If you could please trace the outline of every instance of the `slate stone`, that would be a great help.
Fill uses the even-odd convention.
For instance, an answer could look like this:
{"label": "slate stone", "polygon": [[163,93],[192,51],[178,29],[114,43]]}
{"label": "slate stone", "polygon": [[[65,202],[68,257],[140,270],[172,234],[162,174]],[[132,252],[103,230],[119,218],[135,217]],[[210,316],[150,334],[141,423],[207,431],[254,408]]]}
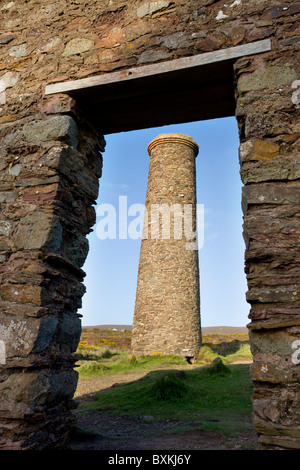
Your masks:
{"label": "slate stone", "polygon": [[64,252],[69,261],[77,267],[82,267],[86,259],[89,249],[89,243],[87,238],[79,233],[71,238],[66,245],[64,249]]}
{"label": "slate stone", "polygon": [[164,60],[168,59],[172,57],[172,54],[168,52],[160,50],[147,50],[141,54],[138,60],[138,64],[149,63],[156,62],[154,61]]}
{"label": "slate stone", "polygon": [[64,140],[73,147],[77,148],[78,143],[79,139],[79,134],[76,122],[73,118],[69,116],[64,115],[62,116],[56,116],[46,120],[33,121],[24,125],[23,129],[23,133],[25,137],[28,141],[37,142],[35,143],[55,140]]}
{"label": "slate stone", "polygon": [[67,43],[66,47],[63,53],[64,58],[65,57],[82,53],[88,51],[92,48],[94,42],[88,39],[80,38],[75,38],[73,39]]}
{"label": "slate stone", "polygon": [[137,9],[137,16],[141,18],[142,18],[147,15],[150,15],[156,12],[166,8],[170,5],[171,1],[160,0],[156,1],[148,2],[144,4]]}
{"label": "slate stone", "polygon": [[37,353],[42,351],[47,348],[50,344],[52,340],[58,324],[58,319],[55,317],[44,317],[46,318],[42,318],[37,337],[34,344],[32,352]]}
{"label": "slate stone", "polygon": [[32,214],[29,214],[22,219],[14,238],[14,242],[17,249],[33,250],[34,249],[42,249],[54,252],[58,251],[62,242],[62,227],[57,217],[41,212],[36,212]]}
{"label": "slate stone", "polygon": [[238,91],[242,93],[256,90],[260,90],[274,86],[278,86],[290,83],[297,79],[297,74],[295,70],[289,65],[284,65],[282,66],[269,66],[264,69],[259,71],[252,74],[248,74],[242,75],[238,81]]}
{"label": "slate stone", "polygon": [[14,46],[10,48],[8,52],[10,56],[18,58],[19,57],[23,57],[27,55],[26,48],[26,43],[22,43],[24,44]]}
{"label": "slate stone", "polygon": [[0,40],[0,45],[8,44],[10,42],[14,39],[15,39],[16,36],[12,35],[6,35],[8,36],[1,37]]}
{"label": "slate stone", "polygon": [[75,352],[77,348],[78,344],[80,340],[81,330],[81,320],[77,315],[76,317],[64,314],[62,319],[60,320],[58,329],[57,338],[60,344],[64,344],[65,346],[69,347],[71,352]]}

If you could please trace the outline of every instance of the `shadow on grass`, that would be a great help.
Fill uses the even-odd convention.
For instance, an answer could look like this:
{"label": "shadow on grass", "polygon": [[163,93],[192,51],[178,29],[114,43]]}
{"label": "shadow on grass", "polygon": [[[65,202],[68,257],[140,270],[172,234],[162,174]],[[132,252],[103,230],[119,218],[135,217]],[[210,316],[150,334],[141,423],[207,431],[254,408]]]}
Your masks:
{"label": "shadow on grass", "polygon": [[210,347],[213,352],[224,357],[237,353],[240,350],[243,344],[244,345],[249,344],[249,342],[245,340],[246,341],[236,340],[232,340],[234,341],[226,342],[226,341],[216,344],[208,342],[203,343],[203,346],[206,346]]}
{"label": "shadow on grass", "polygon": [[154,370],[147,373],[144,377],[128,383],[116,384],[109,388],[94,393],[91,400],[91,395],[81,397],[78,413],[108,413],[113,416],[119,416],[139,418],[146,416],[152,420],[176,420],[178,426],[200,422],[200,429],[209,429],[228,434],[243,432],[251,429],[251,407],[252,384],[249,369],[249,364],[229,365],[226,372],[212,373],[208,366],[204,366],[187,370],[180,369],[176,370]]}

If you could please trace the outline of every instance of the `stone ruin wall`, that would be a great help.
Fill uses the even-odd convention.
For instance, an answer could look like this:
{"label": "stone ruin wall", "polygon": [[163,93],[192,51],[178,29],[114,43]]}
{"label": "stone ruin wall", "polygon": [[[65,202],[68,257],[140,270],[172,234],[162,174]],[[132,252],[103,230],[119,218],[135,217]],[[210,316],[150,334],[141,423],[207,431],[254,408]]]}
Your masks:
{"label": "stone ruin wall", "polygon": [[235,62],[236,112],[239,127],[241,175],[244,185],[242,199],[244,218],[245,255],[248,284],[247,300],[251,306],[249,326],[254,363],[251,371],[254,385],[253,400],[253,420],[261,447],[299,448],[300,428],[299,368],[292,345],[300,339],[299,240],[299,144],[300,140],[299,99],[299,20],[300,4],[293,1],[235,0],[148,1],[144,0],[63,1],[7,1],[0,4],[0,179],[1,220],[0,225],[1,320],[0,325],[0,449],[50,448],[65,445],[72,420],[73,396],[77,379],[72,355],[80,338],[80,318],[76,312],[84,292],[82,267],[88,251],[86,236],[95,222],[94,204],[98,194],[98,182],[101,172],[104,141],[87,121],[74,101],[66,95],[44,96],[45,85],[213,51],[268,38],[272,41],[272,51],[239,59]]}

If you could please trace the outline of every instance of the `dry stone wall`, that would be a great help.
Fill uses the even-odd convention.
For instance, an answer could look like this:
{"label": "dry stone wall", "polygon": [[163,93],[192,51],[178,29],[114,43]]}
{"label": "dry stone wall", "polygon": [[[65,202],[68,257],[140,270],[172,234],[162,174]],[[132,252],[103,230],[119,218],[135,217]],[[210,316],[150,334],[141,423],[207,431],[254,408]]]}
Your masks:
{"label": "dry stone wall", "polygon": [[66,443],[72,419],[72,398],[76,385],[76,374],[73,370],[73,356],[80,334],[80,320],[76,312],[84,291],[82,266],[88,250],[85,237],[96,220],[93,205],[97,195],[104,143],[100,130],[95,131],[73,100],[65,94],[44,98],[45,85],[199,54],[269,38],[273,44],[270,52],[238,59],[235,64],[236,116],[239,123],[241,176],[244,184],[243,197],[246,275],[248,280],[247,300],[251,306],[249,326],[254,360],[252,375],[254,385],[253,420],[261,445],[270,448],[299,448],[300,421],[299,412],[299,364],[296,345],[300,338],[299,271],[299,46],[300,42],[299,23],[300,4],[294,1],[234,0],[147,1],[143,0],[65,1],[7,1],[0,4],[0,197],[1,209],[0,232],[1,313],[0,328],[0,448],[59,448]]}
{"label": "dry stone wall", "polygon": [[98,194],[98,179],[101,174],[102,161],[100,153],[101,143],[94,133],[83,123],[69,115],[52,116],[47,119],[21,120],[14,123],[13,134],[10,126],[2,126],[1,137],[7,146],[2,149],[1,200],[1,313],[0,336],[3,347],[1,365],[0,444],[2,448],[36,448],[37,442],[44,447],[63,445],[67,438],[72,420],[72,399],[77,383],[77,372],[73,371],[74,359],[72,354],[76,351],[81,331],[81,322],[77,313],[84,291],[82,266],[88,252],[87,234],[95,221],[93,204]]}
{"label": "dry stone wall", "polygon": [[[244,215],[244,236],[246,247],[246,272],[248,283],[247,300],[251,306],[249,324],[251,345],[254,361],[251,372],[254,384],[253,403],[253,421],[256,429],[260,434],[259,440],[263,446],[278,446],[299,448],[300,427],[299,402],[300,393],[299,382],[299,361],[294,350],[299,346],[300,323],[299,282],[299,205],[300,201],[299,180],[299,104],[293,103],[292,94],[299,66],[299,55],[293,51],[282,51],[265,58],[263,68],[260,56],[250,61],[242,59],[235,64],[237,80],[237,117],[240,128],[240,152],[241,174],[244,185],[242,199]],[[291,39],[283,43],[296,44]]]}

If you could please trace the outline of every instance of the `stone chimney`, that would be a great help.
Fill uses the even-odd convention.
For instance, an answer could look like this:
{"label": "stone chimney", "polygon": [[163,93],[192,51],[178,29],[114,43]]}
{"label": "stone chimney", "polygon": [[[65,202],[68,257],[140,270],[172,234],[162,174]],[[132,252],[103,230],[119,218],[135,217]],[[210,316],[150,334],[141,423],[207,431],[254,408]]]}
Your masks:
{"label": "stone chimney", "polygon": [[180,134],[161,134],[150,143],[148,149],[150,160],[143,239],[141,247],[132,337],[132,353],[136,355],[163,354],[173,354],[190,358],[197,357],[201,344],[199,274],[196,220],[196,195],[195,158],[198,153],[198,146],[191,137]]}

